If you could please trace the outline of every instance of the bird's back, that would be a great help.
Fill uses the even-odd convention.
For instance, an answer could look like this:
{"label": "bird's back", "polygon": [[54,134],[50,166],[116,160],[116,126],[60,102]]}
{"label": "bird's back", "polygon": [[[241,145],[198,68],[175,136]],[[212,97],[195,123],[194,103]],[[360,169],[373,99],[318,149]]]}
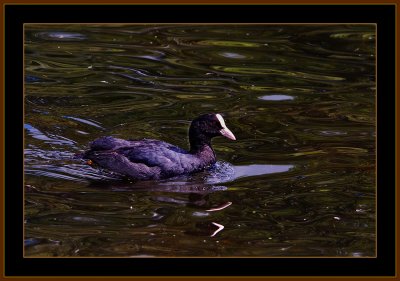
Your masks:
{"label": "bird's back", "polygon": [[103,167],[116,172],[122,173],[128,176],[141,179],[153,179],[164,178],[177,175],[194,172],[204,168],[206,165],[211,164],[212,160],[202,158],[192,154],[185,150],[171,144],[161,141],[152,139],[130,140],[126,140],[110,137],[102,137],[92,142],[90,151],[86,152],[84,158],[90,159],[97,164]]}

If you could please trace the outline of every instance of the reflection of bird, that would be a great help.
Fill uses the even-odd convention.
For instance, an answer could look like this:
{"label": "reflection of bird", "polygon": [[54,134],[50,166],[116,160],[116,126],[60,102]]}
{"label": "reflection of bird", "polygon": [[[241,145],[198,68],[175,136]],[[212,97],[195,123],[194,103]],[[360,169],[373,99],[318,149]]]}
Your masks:
{"label": "reflection of bird", "polygon": [[216,161],[216,157],[211,145],[211,138],[218,136],[224,136],[232,140],[236,139],[232,132],[226,127],[224,120],[220,114],[206,114],[198,117],[192,121],[189,131],[190,152],[170,144],[162,141],[150,139],[134,140],[126,140],[109,137],[102,137],[96,140],[91,143],[91,149],[83,154],[83,159],[88,159],[99,166],[133,179],[144,180],[165,178],[200,171]]}
{"label": "reflection of bird", "polygon": [[213,232],[210,236],[210,237],[214,237],[216,234],[224,229],[224,226],[220,224],[213,222],[211,223],[219,228]]}

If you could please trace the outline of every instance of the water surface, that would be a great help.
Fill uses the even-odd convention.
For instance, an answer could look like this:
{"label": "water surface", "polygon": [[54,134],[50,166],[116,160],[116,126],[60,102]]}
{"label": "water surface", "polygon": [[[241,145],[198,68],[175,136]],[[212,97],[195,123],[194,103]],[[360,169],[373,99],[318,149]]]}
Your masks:
{"label": "water surface", "polygon": [[[371,25],[33,25],[25,25],[25,219],[25,256],[209,256],[342,256],[363,257],[375,255],[375,152],[375,90],[375,27]],[[122,138],[157,138],[187,149],[187,130],[192,118],[207,112],[222,112],[228,126],[238,139],[234,142],[223,138],[214,138],[213,145],[219,161],[208,171],[161,181],[129,182],[116,181],[113,174],[90,166],[73,156],[88,148],[89,142],[100,136],[111,135]]]}

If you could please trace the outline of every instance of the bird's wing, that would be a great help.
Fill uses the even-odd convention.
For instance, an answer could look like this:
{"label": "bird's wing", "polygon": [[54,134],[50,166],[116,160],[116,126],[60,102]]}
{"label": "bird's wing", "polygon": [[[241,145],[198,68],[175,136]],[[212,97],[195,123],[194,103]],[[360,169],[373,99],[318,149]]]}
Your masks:
{"label": "bird's wing", "polygon": [[132,162],[137,163],[141,163],[146,165],[150,167],[158,167],[166,174],[172,173],[177,174],[184,173],[188,167],[186,163],[190,161],[183,161],[186,159],[191,158],[191,154],[184,150],[170,144],[164,142],[158,141],[151,141],[147,142],[142,142],[137,145],[133,144],[127,147],[122,147],[117,149],[116,152],[124,156]]}
{"label": "bird's wing", "polygon": [[161,169],[158,167],[150,167],[145,164],[141,163],[134,163],[124,156],[114,151],[110,151],[92,151],[90,157],[94,161],[100,166],[114,172],[136,179],[141,180],[156,179],[160,178],[161,174]]}

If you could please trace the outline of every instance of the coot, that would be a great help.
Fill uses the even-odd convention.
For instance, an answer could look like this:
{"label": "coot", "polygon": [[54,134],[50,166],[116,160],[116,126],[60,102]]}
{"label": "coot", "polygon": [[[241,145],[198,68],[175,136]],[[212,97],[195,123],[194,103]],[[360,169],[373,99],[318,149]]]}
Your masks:
{"label": "coot", "polygon": [[211,145],[211,138],[218,136],[224,136],[232,140],[236,139],[232,132],[228,129],[223,118],[220,114],[205,114],[198,117],[192,121],[189,130],[190,151],[187,151],[171,144],[161,141],[152,139],[130,140],[125,140],[116,138],[109,136],[97,139],[91,143],[90,150],[83,154],[83,159],[89,159],[88,163],[93,163],[101,167],[126,177],[133,179],[139,180],[162,179],[184,174],[188,174],[202,170],[211,164],[215,163],[216,159],[215,153]]}

